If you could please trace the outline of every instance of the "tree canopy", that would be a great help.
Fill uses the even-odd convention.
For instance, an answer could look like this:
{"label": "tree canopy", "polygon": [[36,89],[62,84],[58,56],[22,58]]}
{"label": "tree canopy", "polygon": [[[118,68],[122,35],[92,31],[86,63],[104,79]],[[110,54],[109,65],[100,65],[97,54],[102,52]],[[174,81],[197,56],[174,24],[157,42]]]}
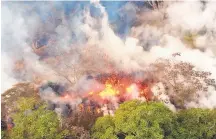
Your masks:
{"label": "tree canopy", "polygon": [[43,104],[38,104],[36,100],[33,98],[20,98],[17,102],[18,113],[17,111],[12,117],[14,121],[15,125],[9,132],[9,138],[14,139],[27,139],[25,138],[32,139],[60,139],[64,137],[68,132],[67,130],[61,130],[59,126],[59,120],[55,112],[51,111],[45,109],[45,105]]}
{"label": "tree canopy", "polygon": [[141,102],[137,100],[134,100],[123,103],[118,109],[113,117],[109,116],[99,117],[92,129],[92,138],[95,139],[215,139],[216,135],[216,110],[204,109],[196,108],[178,111],[180,112],[175,112],[175,113],[171,111],[161,103],[157,102]]}
{"label": "tree canopy", "polygon": [[172,138],[179,139],[189,139],[187,138],[194,139],[215,139],[216,137],[216,110],[202,109],[196,108],[198,109],[192,108],[194,109],[183,110],[179,112],[178,111],[177,118],[174,128],[175,126],[175,128],[172,133]]}
{"label": "tree canopy", "polygon": [[161,139],[163,138],[171,132],[170,130],[172,125],[173,119],[173,113],[166,107],[161,103],[153,102],[141,102],[137,100],[133,100],[125,103],[121,105],[119,109],[115,113],[114,117],[107,116],[99,118],[96,122],[92,130],[93,133],[92,136],[95,139],[103,138],[104,139],[114,138],[137,139],[143,139],[147,138],[156,139]]}
{"label": "tree canopy", "polygon": [[200,70],[195,68],[195,66],[190,63],[181,61],[175,61],[168,59],[164,59],[162,58],[160,59],[150,65],[151,70],[149,74],[153,76],[155,80],[159,81],[157,82],[162,82],[165,88],[165,92],[170,98],[171,103],[175,105],[175,107],[180,108],[185,108],[185,104],[187,104],[187,102],[192,102],[190,101],[197,102],[198,100],[200,95],[198,92],[206,93],[207,92],[209,87],[213,87],[215,90],[216,88],[215,80],[211,78],[211,72],[201,71]]}

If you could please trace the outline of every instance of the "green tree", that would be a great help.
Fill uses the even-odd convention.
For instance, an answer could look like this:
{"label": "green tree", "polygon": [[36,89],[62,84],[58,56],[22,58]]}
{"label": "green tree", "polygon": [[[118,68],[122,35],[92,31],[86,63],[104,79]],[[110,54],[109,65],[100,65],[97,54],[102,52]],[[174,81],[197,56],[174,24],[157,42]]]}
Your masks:
{"label": "green tree", "polygon": [[22,98],[17,101],[17,104],[18,110],[12,117],[14,121],[15,125],[15,126],[9,133],[9,137],[13,139],[60,139],[64,137],[69,132],[66,130],[61,130],[59,126],[59,121],[57,116],[55,112],[51,111],[45,109],[45,105],[43,104],[38,104],[36,100],[33,98]]}
{"label": "green tree", "polygon": [[93,134],[92,138],[95,139],[117,139],[117,134],[116,136],[114,129],[115,131],[115,125],[113,119],[113,117],[109,116],[105,116],[103,117],[99,117],[96,122],[93,128],[92,129]]}
{"label": "green tree", "polygon": [[92,137],[95,139],[102,139],[100,138],[107,139],[114,138],[131,139],[161,139],[167,136],[171,133],[172,125],[174,117],[173,113],[166,107],[161,103],[155,102],[143,102],[136,100],[132,100],[134,101],[129,101],[122,104],[120,106],[113,117],[108,116],[99,118],[96,122],[92,130]]}
{"label": "green tree", "polygon": [[177,113],[177,118],[175,126],[175,128],[172,133],[171,138],[180,139],[215,139],[216,137],[216,110],[202,109],[196,108],[197,109],[193,108],[194,109],[183,110]]}
{"label": "green tree", "polygon": [[5,139],[6,138],[6,134],[5,131],[1,131],[1,139]]}

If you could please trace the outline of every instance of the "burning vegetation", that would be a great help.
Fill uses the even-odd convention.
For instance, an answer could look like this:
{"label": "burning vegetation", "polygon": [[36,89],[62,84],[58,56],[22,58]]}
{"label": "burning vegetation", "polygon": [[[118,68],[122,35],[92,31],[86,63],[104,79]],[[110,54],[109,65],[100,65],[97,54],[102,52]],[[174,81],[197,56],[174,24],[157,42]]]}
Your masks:
{"label": "burning vegetation", "polygon": [[[49,82],[45,83],[39,87],[39,92],[41,97],[48,100],[53,101],[53,110],[58,106],[54,103],[62,103],[72,108],[71,112],[76,111],[75,108],[79,111],[87,111],[99,113],[107,114],[113,114],[118,107],[118,105],[126,101],[134,99],[139,99],[145,101],[149,101],[153,99],[153,95],[151,91],[151,86],[153,83],[153,81],[138,79],[142,76],[136,76],[139,75],[143,75],[143,72],[138,72],[130,74],[126,74],[122,72],[118,74],[102,74],[94,76],[88,75],[84,80],[90,83],[93,82],[93,84],[89,84],[90,86],[80,92],[79,88],[87,84],[78,84],[78,89],[76,94],[76,90],[68,90],[62,86],[56,83]],[[52,90],[46,90],[50,88]],[[54,92],[54,94],[50,93]]]}
{"label": "burning vegetation", "polygon": [[[182,139],[186,138],[199,139],[216,139],[215,100],[216,89],[215,46],[215,8],[215,3],[201,2],[194,3],[153,1],[147,2],[127,2],[118,10],[118,22],[112,21],[106,6],[101,2],[93,1],[88,6],[84,3],[75,5],[78,9],[73,9],[68,13],[60,8],[64,3],[57,8],[54,3],[43,7],[38,6],[29,8],[27,5],[20,3],[24,10],[20,10],[16,4],[7,4],[2,8],[6,14],[3,21],[3,53],[5,88],[1,102],[2,114],[1,121],[3,138],[8,139],[88,139],[126,139],[131,138],[143,139],[147,138],[156,139]],[[41,13],[52,11],[45,20],[40,18],[35,7]],[[184,8],[189,10],[194,9],[192,16],[187,12],[180,12]],[[196,16],[200,18],[192,21]]]}

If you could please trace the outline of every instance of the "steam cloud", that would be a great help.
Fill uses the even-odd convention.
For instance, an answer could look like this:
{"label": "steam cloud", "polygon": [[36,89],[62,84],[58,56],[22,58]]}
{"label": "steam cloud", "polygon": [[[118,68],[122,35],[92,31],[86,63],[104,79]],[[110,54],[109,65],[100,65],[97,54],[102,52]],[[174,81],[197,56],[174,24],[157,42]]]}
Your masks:
{"label": "steam cloud", "polygon": [[[122,71],[129,72],[144,70],[147,66],[159,57],[173,59],[172,54],[177,52],[181,53],[181,57],[176,57],[175,60],[180,61],[184,61],[192,63],[197,69],[205,71],[210,71],[213,79],[216,79],[216,20],[216,2],[211,1],[207,2],[195,1],[197,2],[164,2],[163,6],[155,10],[152,10],[145,7],[138,7],[134,2],[129,2],[118,11],[120,16],[124,18],[124,13],[129,16],[125,22],[129,31],[123,35],[126,37],[120,37],[112,25],[109,21],[109,17],[105,7],[100,2],[96,1],[88,5],[77,4],[77,8],[67,15],[63,11],[63,5],[59,2],[55,2],[51,4],[49,2],[40,4],[36,2],[33,7],[25,3],[13,2],[3,2],[2,5],[2,64],[2,87],[1,92],[3,92],[14,84],[21,81],[34,81],[34,74],[46,80],[52,80],[60,82],[68,83],[68,80],[75,80],[84,74],[105,73]],[[216,101],[214,101],[216,92],[210,88],[207,95],[203,95],[199,101],[199,105],[192,103],[188,104],[188,107],[205,107],[212,108],[216,107]],[[39,49],[33,49],[31,45],[39,39],[37,38],[49,38],[45,48],[44,53],[34,52]],[[25,64],[19,77],[14,70],[14,63],[21,60]],[[185,42],[184,38],[188,33],[196,35],[191,42]],[[68,74],[67,78],[60,76],[71,72],[67,67],[73,67],[77,72],[73,74]],[[39,13],[51,13],[51,15],[42,15],[48,20],[44,21]],[[59,61],[46,60],[46,57],[54,58],[59,57]],[[88,89],[89,82],[84,84],[82,89]],[[91,7],[96,10],[97,15],[92,14]],[[35,8],[39,11],[35,13]],[[41,41],[36,44],[40,45]],[[76,89],[76,86],[71,88]],[[135,21],[133,24],[131,20]]]}

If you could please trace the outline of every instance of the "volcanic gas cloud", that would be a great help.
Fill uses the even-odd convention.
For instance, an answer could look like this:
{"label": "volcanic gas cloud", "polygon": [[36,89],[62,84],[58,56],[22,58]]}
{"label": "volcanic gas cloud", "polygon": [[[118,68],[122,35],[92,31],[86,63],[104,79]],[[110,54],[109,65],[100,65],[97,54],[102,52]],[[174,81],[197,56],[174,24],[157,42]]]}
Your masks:
{"label": "volcanic gas cloud", "polygon": [[[144,101],[155,100],[162,100],[170,104],[171,100],[175,104],[181,105],[181,108],[196,107],[204,107],[212,108],[216,107],[215,99],[214,79],[216,79],[215,54],[216,27],[215,8],[216,2],[205,2],[200,1],[194,2],[157,2],[153,4],[146,2],[141,3],[137,2],[126,2],[117,10],[110,10],[108,4],[98,1],[86,3],[82,2],[73,3],[72,9],[66,11],[60,10],[66,8],[65,3],[59,3],[51,4],[47,2],[30,6],[25,3],[10,3],[4,2],[2,8],[4,13],[2,23],[2,67],[3,84],[2,92],[6,90],[16,83],[21,82],[31,82],[35,84],[35,89],[44,100],[49,102],[53,109],[61,113],[73,111],[80,108],[91,107],[104,113],[113,113],[108,110],[115,110],[123,101],[134,99],[140,99]],[[189,90],[188,87],[192,84],[198,84],[193,89]],[[165,59],[164,62],[157,62],[157,59]],[[205,83],[210,86],[201,87]],[[214,80],[208,80],[208,76]],[[208,71],[212,74],[210,74],[204,71]]]}

